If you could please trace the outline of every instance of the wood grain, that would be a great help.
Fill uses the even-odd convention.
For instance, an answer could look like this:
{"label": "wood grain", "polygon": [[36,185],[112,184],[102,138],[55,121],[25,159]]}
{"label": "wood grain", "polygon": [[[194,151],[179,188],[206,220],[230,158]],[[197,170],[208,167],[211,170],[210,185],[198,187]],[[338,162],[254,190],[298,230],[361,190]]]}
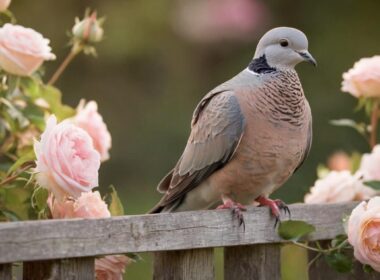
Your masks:
{"label": "wood grain", "polygon": [[68,280],[91,280],[95,279],[94,262],[94,258],[89,257],[85,258],[76,258],[68,259],[52,260],[42,261],[24,262],[23,269],[23,280],[59,280],[63,279]]}
{"label": "wood grain", "polygon": [[3,280],[12,280],[12,264],[0,264],[0,279]]}
{"label": "wood grain", "polygon": [[214,263],[214,256],[212,248],[207,248],[205,249],[199,249],[175,251],[156,252],[154,258],[154,272],[153,279],[156,280],[206,280],[215,280]]}
{"label": "wood grain", "polygon": [[[267,207],[250,207],[244,214],[246,228],[239,227],[238,223],[229,210],[220,210],[173,213],[150,215],[126,216],[103,219],[52,220],[0,223],[0,263],[8,263],[18,261],[26,261],[91,256],[132,252],[162,251],[218,247],[283,242],[274,229],[274,220]],[[312,241],[317,240],[330,239],[344,232],[342,225],[342,217],[350,213],[357,203],[350,203],[346,204],[314,205],[295,204],[290,206],[293,219],[307,221],[316,227],[316,232],[310,235],[308,239]]]}
{"label": "wood grain", "polygon": [[275,244],[261,244],[245,246],[226,247],[224,250],[224,271],[225,279],[242,280],[251,279],[260,280],[281,279],[281,265],[280,261],[281,253],[280,254],[281,246],[282,245],[274,243]]}

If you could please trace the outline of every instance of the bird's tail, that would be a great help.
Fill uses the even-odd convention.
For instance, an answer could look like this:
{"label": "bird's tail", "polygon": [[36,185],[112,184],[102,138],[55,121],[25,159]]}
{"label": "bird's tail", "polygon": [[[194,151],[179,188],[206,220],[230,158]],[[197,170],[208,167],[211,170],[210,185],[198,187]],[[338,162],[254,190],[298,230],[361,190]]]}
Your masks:
{"label": "bird's tail", "polygon": [[181,199],[179,199],[171,203],[166,205],[162,203],[162,198],[161,201],[160,201],[146,214],[164,213],[176,212],[177,207],[178,207],[181,201]]}

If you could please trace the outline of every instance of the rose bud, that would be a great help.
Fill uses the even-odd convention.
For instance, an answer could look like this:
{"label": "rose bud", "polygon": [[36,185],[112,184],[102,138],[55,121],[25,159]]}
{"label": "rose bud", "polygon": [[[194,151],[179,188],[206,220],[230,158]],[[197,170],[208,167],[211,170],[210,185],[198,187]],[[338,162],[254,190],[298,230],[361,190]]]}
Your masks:
{"label": "rose bud", "polygon": [[102,19],[98,20],[97,17],[96,12],[94,12],[89,16],[85,16],[85,18],[81,21],[80,22],[78,18],[76,18],[76,22],[72,30],[73,35],[75,39],[86,42],[91,43],[95,43],[101,41],[103,37],[103,33],[104,33],[103,29],[101,26],[103,21]]}

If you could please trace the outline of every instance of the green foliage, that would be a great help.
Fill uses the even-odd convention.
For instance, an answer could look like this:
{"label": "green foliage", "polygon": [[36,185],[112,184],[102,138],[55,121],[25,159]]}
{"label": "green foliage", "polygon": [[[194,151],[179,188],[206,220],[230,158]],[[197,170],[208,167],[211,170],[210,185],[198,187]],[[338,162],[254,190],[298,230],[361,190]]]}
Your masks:
{"label": "green foliage", "polygon": [[368,133],[366,124],[361,122],[362,123],[357,123],[356,121],[349,119],[340,119],[336,120],[331,120],[330,123],[331,124],[335,126],[345,127],[349,127],[354,129],[356,131],[361,135],[365,137],[367,137],[367,133]]}
{"label": "green foliage", "polygon": [[278,233],[280,237],[286,240],[289,240],[296,241],[300,239],[308,234],[313,232],[315,231],[315,227],[307,222],[295,220],[291,220],[287,221],[281,222],[278,228]]}
{"label": "green foliage", "polygon": [[112,216],[120,216],[124,215],[124,209],[115,187],[111,185],[109,188],[111,189],[111,193],[107,194],[106,200],[108,201],[109,209],[110,212]]}
{"label": "green foliage", "polygon": [[9,169],[8,174],[12,173],[26,163],[34,160],[35,159],[35,155],[34,151],[32,147],[28,147],[30,148],[27,150],[21,155],[19,157],[13,164]]}
{"label": "green foliage", "polygon": [[353,266],[352,259],[346,255],[341,252],[332,252],[332,253],[325,255],[325,259],[329,266],[331,267],[338,272],[342,273],[346,273],[352,271]]}
{"label": "green foliage", "polygon": [[366,185],[376,190],[380,190],[380,181],[364,181],[366,182],[362,182]]}
{"label": "green foliage", "polygon": [[363,272],[364,271],[367,273],[373,273],[374,271],[374,270],[370,265],[364,264],[362,268],[363,268]]}
{"label": "green foliage", "polygon": [[45,188],[39,187],[37,187],[34,191],[31,198],[32,203],[32,207],[38,212],[39,212],[45,209],[47,205],[48,193],[48,192]]}
{"label": "green foliage", "polygon": [[342,249],[351,247],[347,241],[347,235],[342,234],[337,236],[333,239],[331,241],[331,247],[334,248],[339,247],[339,250]]}

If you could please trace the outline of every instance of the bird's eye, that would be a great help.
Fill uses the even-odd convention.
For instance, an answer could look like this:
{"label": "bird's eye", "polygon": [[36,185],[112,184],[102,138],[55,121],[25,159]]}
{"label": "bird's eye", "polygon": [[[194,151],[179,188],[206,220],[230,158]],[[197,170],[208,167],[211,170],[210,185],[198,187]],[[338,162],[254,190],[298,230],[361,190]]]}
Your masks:
{"label": "bird's eye", "polygon": [[281,41],[280,39],[280,44],[282,47],[286,47],[290,44],[289,43],[286,39],[282,39]]}

